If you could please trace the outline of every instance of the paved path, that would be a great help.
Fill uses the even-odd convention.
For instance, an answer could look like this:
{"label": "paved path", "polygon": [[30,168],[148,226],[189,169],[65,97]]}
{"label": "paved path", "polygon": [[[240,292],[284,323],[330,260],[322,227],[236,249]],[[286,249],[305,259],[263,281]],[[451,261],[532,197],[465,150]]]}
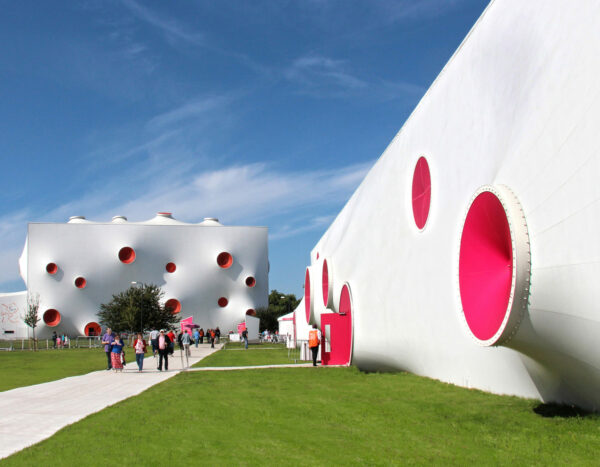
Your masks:
{"label": "paved path", "polygon": [[[158,359],[147,357],[144,362],[144,371],[139,374],[132,352],[128,352],[129,362],[121,374],[107,371],[97,371],[84,375],[66,378],[56,381],[0,392],[0,459],[1,459],[49,437],[64,427],[120,401],[138,394],[149,388],[174,376],[182,370],[180,351],[176,350],[174,356],[169,359],[169,371],[158,372],[156,368]],[[192,355],[189,361],[190,366],[223,347],[219,344],[212,350],[207,343],[196,348],[192,346]]]}

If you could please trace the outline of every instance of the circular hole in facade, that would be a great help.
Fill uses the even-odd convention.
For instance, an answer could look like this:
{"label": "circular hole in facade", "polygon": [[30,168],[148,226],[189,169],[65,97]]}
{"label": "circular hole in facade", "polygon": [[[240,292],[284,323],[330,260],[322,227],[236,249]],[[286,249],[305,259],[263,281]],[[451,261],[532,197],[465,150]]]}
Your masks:
{"label": "circular hole in facade", "polygon": [[501,329],[507,315],[510,311],[509,307],[513,278],[513,256],[511,232],[506,212],[501,202],[495,194],[485,190],[475,197],[468,211],[461,236],[459,263],[459,287],[464,316],[471,331],[476,338],[482,341],[486,341],[494,337]]}
{"label": "circular hole in facade", "polygon": [[99,324],[95,322],[90,322],[86,324],[85,329],[85,335],[88,336],[100,336],[101,334],[101,328]]}
{"label": "circular hole in facade", "polygon": [[52,275],[57,273],[58,269],[58,267],[55,263],[51,262],[46,265],[46,269],[47,273],[52,274]]}
{"label": "circular hole in facade", "polygon": [[177,299],[173,298],[168,300],[165,303],[165,307],[170,309],[172,314],[176,314],[180,312],[182,307],[181,308],[181,304]]}
{"label": "circular hole in facade", "polygon": [[254,309],[249,309],[246,311],[246,315],[252,316],[256,316],[257,313],[256,312]]}
{"label": "circular hole in facade", "polygon": [[310,299],[311,295],[310,284],[310,272],[307,267],[305,275],[304,292],[305,315],[307,323],[311,322],[310,321],[310,316],[311,306]]}
{"label": "circular hole in facade", "polygon": [[327,307],[329,299],[329,274],[327,260],[323,260],[322,275],[322,288],[323,302],[325,307]]}
{"label": "circular hole in facade", "polygon": [[170,263],[167,263],[165,268],[168,273],[174,273],[176,270],[176,264],[172,262],[168,262]]}
{"label": "circular hole in facade", "polygon": [[129,247],[124,247],[122,248],[121,248],[118,254],[119,260],[125,264],[129,264],[134,262],[136,257],[136,254],[133,248]]}
{"label": "circular hole in facade", "polygon": [[87,280],[83,277],[77,277],[74,282],[75,286],[80,289],[81,289],[85,288],[87,284]]}
{"label": "circular hole in facade", "polygon": [[255,287],[256,283],[256,279],[252,276],[250,276],[246,278],[245,281],[246,286],[251,287]]}
{"label": "circular hole in facade", "polygon": [[414,170],[412,185],[412,205],[414,220],[418,228],[423,229],[427,221],[430,208],[431,194],[431,181],[429,167],[427,161],[424,157],[420,157],[418,160]]}
{"label": "circular hole in facade", "polygon": [[218,303],[219,307],[226,307],[228,304],[228,299],[225,297],[221,297],[218,299]]}
{"label": "circular hole in facade", "polygon": [[230,268],[233,262],[233,258],[231,254],[227,252],[221,252],[217,257],[217,263],[220,267],[225,269]]}
{"label": "circular hole in facade", "polygon": [[50,327],[54,327],[58,325],[60,323],[61,319],[61,314],[55,309],[49,309],[44,312],[43,316],[43,320],[46,325]]}

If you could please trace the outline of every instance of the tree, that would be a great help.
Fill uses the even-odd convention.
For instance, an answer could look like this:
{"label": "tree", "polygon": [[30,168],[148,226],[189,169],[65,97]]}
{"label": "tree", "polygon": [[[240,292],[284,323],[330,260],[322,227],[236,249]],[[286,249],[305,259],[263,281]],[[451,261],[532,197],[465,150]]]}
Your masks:
{"label": "tree", "polygon": [[173,313],[173,309],[160,303],[164,293],[159,287],[153,284],[143,284],[139,287],[131,287],[125,291],[113,296],[111,302],[100,305],[99,319],[101,324],[109,327],[117,332],[130,331],[139,331],[144,332],[151,329],[174,328],[180,320],[179,316]]}
{"label": "tree", "polygon": [[35,329],[40,319],[38,315],[40,298],[38,293],[32,293],[27,295],[27,306],[25,315],[22,319],[27,326],[32,328],[33,340],[33,346],[35,352],[37,349],[37,342],[35,336]]}
{"label": "tree", "polygon": [[273,332],[278,329],[278,318],[295,310],[300,302],[294,294],[283,294],[275,289],[271,291],[269,298],[269,304],[267,308],[258,308],[256,316],[260,319],[260,332],[263,332],[265,329]]}

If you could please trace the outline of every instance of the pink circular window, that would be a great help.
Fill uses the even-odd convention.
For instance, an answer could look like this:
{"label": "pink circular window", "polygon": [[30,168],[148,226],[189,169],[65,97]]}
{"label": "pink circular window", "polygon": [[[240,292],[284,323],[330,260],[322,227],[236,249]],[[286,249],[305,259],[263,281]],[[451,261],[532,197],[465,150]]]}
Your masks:
{"label": "pink circular window", "polygon": [[80,289],[81,289],[85,288],[87,284],[87,280],[83,277],[77,277],[74,282],[75,286]]}
{"label": "pink circular window", "polygon": [[311,306],[310,299],[311,295],[310,284],[310,272],[308,268],[306,270],[305,277],[304,296],[305,310],[306,320],[308,324],[310,321],[310,314]]}
{"label": "pink circular window", "polygon": [[246,278],[245,283],[248,287],[255,287],[256,283],[256,281],[254,277],[252,276],[250,276]]}
{"label": "pink circular window", "polygon": [[430,173],[427,161],[423,156],[417,162],[414,171],[412,185],[412,204],[414,220],[419,229],[423,229],[427,221],[430,208],[431,192],[431,184]]}
{"label": "pink circular window", "polygon": [[43,316],[43,320],[46,325],[50,327],[54,327],[58,325],[60,323],[61,319],[61,314],[55,309],[49,309],[44,312]]}
{"label": "pink circular window", "polygon": [[170,263],[167,263],[165,268],[167,272],[172,273],[174,273],[176,270],[176,264],[172,262],[168,262]]}
{"label": "pink circular window", "polygon": [[176,299],[172,298],[172,299],[167,300],[165,304],[165,307],[171,309],[172,314],[176,314],[180,312],[181,310],[181,303]]}
{"label": "pink circular window", "polygon": [[470,207],[463,228],[460,246],[459,267],[459,286],[464,315],[469,328],[475,337],[483,341],[491,339],[501,328],[506,316],[510,312],[509,307],[513,277],[513,263],[511,233],[506,213],[498,197],[489,191],[484,191],[475,198]]}
{"label": "pink circular window", "polygon": [[256,311],[253,309],[249,309],[246,311],[246,315],[252,316],[256,316]]}
{"label": "pink circular window", "polygon": [[52,274],[52,275],[57,273],[58,269],[58,267],[55,263],[51,262],[46,265],[46,269],[47,273]]}
{"label": "pink circular window", "polygon": [[99,336],[101,333],[101,328],[99,324],[95,322],[91,322],[85,325],[85,335],[88,336]]}
{"label": "pink circular window", "polygon": [[228,299],[225,297],[221,297],[218,299],[218,303],[219,307],[226,307],[228,304]]}
{"label": "pink circular window", "polygon": [[222,268],[226,269],[230,267],[232,267],[231,266],[233,262],[233,258],[231,254],[227,252],[221,252],[217,257],[217,264]]}
{"label": "pink circular window", "polygon": [[322,288],[323,302],[325,307],[327,307],[329,299],[329,274],[327,260],[323,260],[322,277]]}
{"label": "pink circular window", "polygon": [[136,254],[133,248],[129,247],[124,247],[122,248],[121,248],[118,254],[119,260],[125,264],[129,264],[134,262],[136,257]]}

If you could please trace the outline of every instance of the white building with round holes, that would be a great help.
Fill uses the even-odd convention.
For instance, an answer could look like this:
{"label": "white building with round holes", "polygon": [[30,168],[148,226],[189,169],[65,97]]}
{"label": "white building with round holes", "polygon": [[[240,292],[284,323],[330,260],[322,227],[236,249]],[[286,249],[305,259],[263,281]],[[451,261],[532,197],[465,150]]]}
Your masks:
{"label": "white building with round holes", "polygon": [[[224,226],[216,219],[208,218],[198,224],[190,224],[174,219],[170,213],[161,212],[146,222],[128,222],[124,216],[115,216],[110,223],[92,222],[80,216],[73,217],[66,223],[30,223],[25,247],[19,262],[21,275],[30,294],[39,294],[41,322],[35,332],[40,338],[48,337],[55,331],[72,335],[99,335],[100,329],[97,314],[101,304],[110,301],[112,295],[144,282],[158,285],[164,292],[164,302],[183,318],[192,316],[195,323],[205,328],[219,327],[224,332],[235,330],[248,314],[254,317],[256,308],[268,306],[268,243],[266,227]],[[0,306],[3,312],[1,325],[5,337],[20,337],[28,333],[21,320],[14,317],[25,312],[27,292],[19,294],[7,294],[0,297]],[[11,315],[5,309],[15,311]]]}

